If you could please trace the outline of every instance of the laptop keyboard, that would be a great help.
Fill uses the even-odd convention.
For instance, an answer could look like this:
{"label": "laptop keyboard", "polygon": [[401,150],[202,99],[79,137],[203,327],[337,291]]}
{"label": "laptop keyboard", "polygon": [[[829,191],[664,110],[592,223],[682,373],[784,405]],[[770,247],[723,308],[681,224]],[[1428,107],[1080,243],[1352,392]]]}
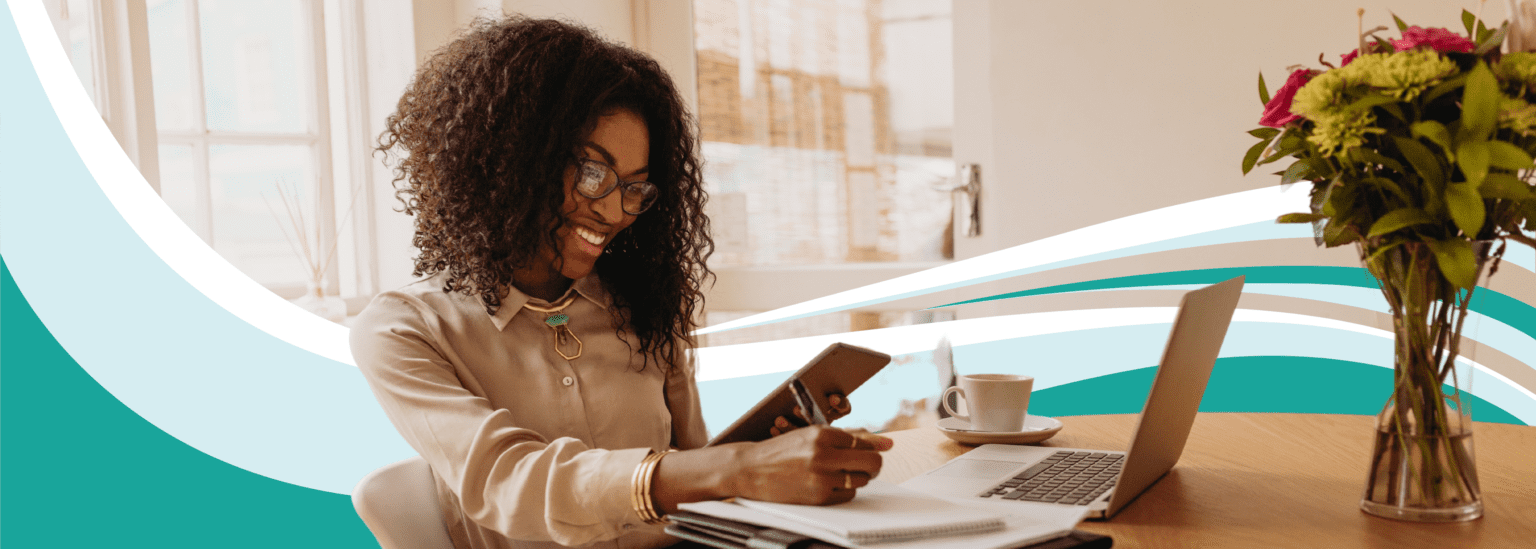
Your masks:
{"label": "laptop keyboard", "polygon": [[1088,505],[1114,486],[1121,470],[1124,454],[1062,451],[1056,453],[1012,478],[979,495],[984,498],[999,497],[1003,499],[1079,505]]}

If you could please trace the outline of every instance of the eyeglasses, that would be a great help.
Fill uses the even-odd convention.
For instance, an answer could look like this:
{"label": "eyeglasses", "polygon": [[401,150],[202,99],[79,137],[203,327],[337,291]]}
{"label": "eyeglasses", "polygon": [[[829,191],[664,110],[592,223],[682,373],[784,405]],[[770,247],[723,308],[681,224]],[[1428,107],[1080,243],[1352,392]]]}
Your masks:
{"label": "eyeglasses", "polygon": [[575,188],[581,195],[594,200],[603,198],[622,186],[621,195],[622,210],[631,215],[640,215],[654,204],[660,190],[653,184],[644,180],[621,182],[617,172],[605,162],[582,157],[578,162]]}

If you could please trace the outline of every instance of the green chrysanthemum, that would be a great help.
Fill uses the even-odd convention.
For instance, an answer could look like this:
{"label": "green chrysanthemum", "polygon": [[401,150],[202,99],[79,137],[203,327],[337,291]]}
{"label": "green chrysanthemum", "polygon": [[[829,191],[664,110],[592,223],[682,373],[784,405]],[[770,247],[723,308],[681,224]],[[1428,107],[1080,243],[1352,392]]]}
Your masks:
{"label": "green chrysanthemum", "polygon": [[1342,78],[1353,81],[1359,81],[1401,100],[1412,100],[1420,93],[1457,71],[1457,64],[1432,50],[1412,50],[1403,52],[1360,56],[1349,65],[1340,69]]}
{"label": "green chrysanthemum", "polygon": [[1349,83],[1342,78],[1340,69],[1323,72],[1314,77],[1297,91],[1292,101],[1291,112],[1314,121],[1334,113],[1342,106],[1344,93]]}
{"label": "green chrysanthemum", "polygon": [[1529,86],[1536,83],[1536,53],[1528,52],[1517,52],[1504,55],[1492,68],[1497,79],[1502,82],[1519,82]]}
{"label": "green chrysanthemum", "polygon": [[1306,138],[1317,147],[1320,154],[1330,157],[1336,156],[1343,151],[1363,146],[1365,135],[1369,133],[1384,133],[1382,129],[1374,126],[1376,116],[1368,109],[1361,109],[1350,112],[1335,112],[1323,114],[1316,118],[1309,117],[1315,124],[1312,133]]}
{"label": "green chrysanthemum", "polygon": [[1533,105],[1522,99],[1501,96],[1498,117],[1498,126],[1502,129],[1510,129],[1517,133],[1524,135],[1536,134],[1536,105]]}

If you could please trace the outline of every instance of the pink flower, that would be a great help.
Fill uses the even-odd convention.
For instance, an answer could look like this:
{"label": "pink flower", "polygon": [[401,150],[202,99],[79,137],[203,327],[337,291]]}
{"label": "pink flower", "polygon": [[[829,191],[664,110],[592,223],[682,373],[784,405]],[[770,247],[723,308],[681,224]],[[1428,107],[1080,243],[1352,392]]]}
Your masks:
{"label": "pink flower", "polygon": [[1403,51],[1426,45],[1438,52],[1472,52],[1475,48],[1475,44],[1469,39],[1442,28],[1425,29],[1417,26],[1413,26],[1404,30],[1402,39],[1391,41],[1395,51]]}
{"label": "pink flower", "polygon": [[1340,67],[1347,66],[1351,62],[1357,57],[1359,53],[1359,49],[1357,49],[1342,55],[1342,61]]}
{"label": "pink flower", "polygon": [[1265,107],[1264,113],[1259,122],[1260,125],[1270,127],[1279,128],[1303,117],[1290,112],[1290,107],[1297,91],[1313,77],[1314,73],[1311,69],[1300,69],[1293,72],[1283,86],[1277,90]]}

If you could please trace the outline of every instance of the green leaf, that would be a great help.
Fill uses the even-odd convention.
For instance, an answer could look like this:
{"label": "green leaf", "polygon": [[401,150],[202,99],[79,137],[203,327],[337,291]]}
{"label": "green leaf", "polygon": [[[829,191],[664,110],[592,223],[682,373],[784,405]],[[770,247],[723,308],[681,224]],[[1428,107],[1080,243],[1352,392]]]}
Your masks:
{"label": "green leaf", "polygon": [[1476,238],[1485,221],[1485,213],[1481,196],[1479,195],[1476,187],[1468,183],[1454,183],[1447,186],[1445,193],[1446,204],[1455,223],[1468,238]]}
{"label": "green leaf", "polygon": [[1437,188],[1445,183],[1445,176],[1440,164],[1438,157],[1422,144],[1413,139],[1400,137],[1393,137],[1403,155],[1413,167],[1415,171],[1429,183]]}
{"label": "green leaf", "polygon": [[1479,61],[1469,74],[1462,99],[1461,131],[1458,135],[1458,142],[1487,140],[1495,125],[1500,94],[1497,82],[1485,63]]}
{"label": "green leaf", "polygon": [[1335,178],[1334,182],[1330,185],[1323,208],[1323,213],[1331,217],[1340,218],[1349,216],[1354,205],[1358,187],[1342,185],[1339,178]]}
{"label": "green leaf", "polygon": [[1470,73],[1463,72],[1443,81],[1432,88],[1422,96],[1422,104],[1426,105],[1443,95],[1464,86]]}
{"label": "green leaf", "polygon": [[1400,240],[1396,240],[1389,243],[1385,243],[1377,247],[1365,261],[1366,265],[1374,265],[1378,258],[1387,251],[1403,244],[1406,241]]}
{"label": "green leaf", "polygon": [[1282,130],[1276,128],[1262,127],[1248,131],[1248,133],[1253,136],[1262,139],[1270,139],[1281,133]]}
{"label": "green leaf", "polygon": [[1407,119],[1400,106],[1401,105],[1395,104],[1386,104],[1378,106],[1385,112],[1386,112],[1398,120],[1406,122]]}
{"label": "green leaf", "polygon": [[1484,198],[1515,200],[1525,200],[1531,198],[1533,194],[1529,186],[1511,174],[1495,173],[1489,175],[1478,188],[1479,194]]}
{"label": "green leaf", "polygon": [[1390,233],[1410,226],[1433,223],[1434,219],[1421,210],[1414,208],[1403,208],[1391,212],[1383,216],[1372,225],[1368,232],[1368,237],[1375,237]]}
{"label": "green leaf", "polygon": [[1461,18],[1468,36],[1475,36],[1474,31],[1474,24],[1476,20],[1476,16],[1464,8]]}
{"label": "green leaf", "polygon": [[1310,165],[1306,159],[1299,159],[1292,163],[1282,176],[1281,185],[1288,185],[1299,181],[1308,179],[1312,174],[1312,170]]}
{"label": "green leaf", "polygon": [[1364,162],[1383,166],[1397,173],[1405,175],[1409,173],[1400,162],[1368,148],[1353,149],[1354,152],[1358,153],[1360,159]]}
{"label": "green leaf", "polygon": [[1509,28],[1509,24],[1507,21],[1491,34],[1491,35],[1481,39],[1478,46],[1474,52],[1475,55],[1481,56],[1500,47],[1503,43]]}
{"label": "green leaf", "polygon": [[1399,31],[1405,31],[1409,26],[1400,18],[1393,13],[1392,16],[1397,26]]}
{"label": "green leaf", "polygon": [[1474,188],[1481,184],[1488,173],[1491,153],[1487,141],[1469,141],[1461,144],[1457,149],[1457,155],[1456,162],[1469,185]]}
{"label": "green leaf", "polygon": [[1245,176],[1254,168],[1257,161],[1264,150],[1270,143],[1271,139],[1263,139],[1251,147],[1245,155],[1242,165],[1242,172]]}
{"label": "green leaf", "polygon": [[1261,102],[1261,104],[1267,106],[1271,100],[1271,97],[1267,88],[1262,72],[1261,70],[1258,80],[1258,85]]}
{"label": "green leaf", "polygon": [[1477,266],[1477,260],[1469,241],[1462,239],[1437,240],[1426,241],[1434,254],[1441,272],[1449,282],[1462,289],[1470,289],[1476,284]]}
{"label": "green leaf", "polygon": [[1323,240],[1326,247],[1336,247],[1354,242],[1360,238],[1359,233],[1352,227],[1348,225],[1340,223],[1335,219],[1328,224],[1324,231]]}
{"label": "green leaf", "polygon": [[1306,213],[1292,213],[1279,216],[1275,222],[1285,224],[1296,223],[1310,223],[1328,218],[1323,214]]}
{"label": "green leaf", "polygon": [[1304,140],[1299,139],[1292,141],[1287,136],[1281,138],[1281,144],[1271,155],[1260,160],[1257,164],[1260,165],[1267,164],[1281,159],[1306,149]]}
{"label": "green leaf", "polygon": [[1443,150],[1448,152],[1452,151],[1450,135],[1444,125],[1437,121],[1431,120],[1414,123],[1411,127],[1412,136],[1425,138],[1436,144]]}
{"label": "green leaf", "polygon": [[1396,182],[1390,179],[1382,177],[1374,177],[1362,180],[1362,183],[1374,185],[1385,189],[1401,201],[1405,203],[1411,202],[1411,197],[1406,193],[1402,189]]}
{"label": "green leaf", "polygon": [[1490,157],[1490,165],[1494,167],[1511,170],[1528,169],[1534,167],[1532,157],[1525,151],[1519,147],[1504,141],[1493,140],[1488,142]]}

